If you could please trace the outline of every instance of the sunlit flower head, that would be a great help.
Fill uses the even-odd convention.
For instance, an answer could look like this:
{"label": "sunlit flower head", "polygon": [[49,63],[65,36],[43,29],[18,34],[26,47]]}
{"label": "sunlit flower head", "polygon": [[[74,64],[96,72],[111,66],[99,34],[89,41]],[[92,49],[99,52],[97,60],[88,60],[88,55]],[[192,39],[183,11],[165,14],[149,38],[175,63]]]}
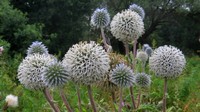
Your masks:
{"label": "sunlit flower head", "polygon": [[37,41],[33,42],[32,43],[28,49],[27,51],[27,55],[30,55],[35,53],[44,54],[48,54],[48,50],[46,46],[41,42]]}
{"label": "sunlit flower head", "polygon": [[136,58],[140,60],[142,62],[146,62],[148,59],[148,54],[147,53],[143,51],[138,51],[140,52],[137,52]]}
{"label": "sunlit flower head", "polygon": [[24,59],[23,60],[20,64],[18,68],[18,72],[17,76],[21,84],[25,86],[25,88],[32,90],[41,90],[45,88],[46,86],[43,80],[42,79],[42,73],[49,63],[51,63],[55,61],[57,61],[55,57],[51,55],[40,54],[36,53],[36,54],[29,55]]}
{"label": "sunlit flower head", "polygon": [[91,25],[96,27],[99,28],[108,26],[108,25],[110,22],[110,16],[107,10],[108,9],[102,8],[103,9],[97,8],[94,12],[91,17]]}
{"label": "sunlit flower head", "polygon": [[9,95],[7,95],[5,100],[7,104],[8,107],[18,107],[18,97],[11,94]]}
{"label": "sunlit flower head", "polygon": [[143,20],[145,17],[145,13],[144,9],[136,4],[133,4],[129,6],[129,9],[138,13],[141,17]]}
{"label": "sunlit flower head", "polygon": [[135,38],[139,38],[144,32],[144,24],[142,19],[136,12],[129,10],[125,10],[120,13],[116,14],[113,18],[110,25],[111,27],[111,32],[114,37],[120,41],[125,42],[132,42]]}
{"label": "sunlit flower head", "polygon": [[69,68],[70,71],[72,76],[72,80],[77,83],[88,85],[96,83],[103,80],[105,77],[110,67],[109,63],[110,63],[109,55],[106,53],[102,46],[100,46],[93,41],[88,42],[90,43],[85,42],[81,42],[72,46],[65,55],[64,59],[63,60],[63,65],[64,65]]}
{"label": "sunlit flower head", "polygon": [[64,67],[61,62],[60,62],[55,61],[51,63],[47,65],[47,66],[44,70],[42,74],[42,80],[45,82],[46,86],[50,87],[63,86],[66,82],[70,80],[70,74],[68,68]]}
{"label": "sunlit flower head", "polygon": [[148,75],[144,73],[137,73],[135,76],[135,84],[140,87],[145,88],[150,86],[151,82],[151,77]]}
{"label": "sunlit flower head", "polygon": [[149,65],[151,70],[155,72],[157,76],[167,78],[175,78],[179,76],[182,72],[185,66],[186,62],[185,58],[181,51],[175,47],[168,45],[170,46],[164,45],[166,46],[162,46],[154,50],[153,54],[152,55],[149,59]]}
{"label": "sunlit flower head", "polygon": [[3,46],[1,46],[0,49],[0,56],[2,54],[4,50]]}
{"label": "sunlit flower head", "polygon": [[128,87],[132,86],[135,80],[134,77],[133,72],[130,67],[129,67],[122,63],[123,64],[118,64],[111,72],[110,77],[110,81],[117,85],[121,87]]}

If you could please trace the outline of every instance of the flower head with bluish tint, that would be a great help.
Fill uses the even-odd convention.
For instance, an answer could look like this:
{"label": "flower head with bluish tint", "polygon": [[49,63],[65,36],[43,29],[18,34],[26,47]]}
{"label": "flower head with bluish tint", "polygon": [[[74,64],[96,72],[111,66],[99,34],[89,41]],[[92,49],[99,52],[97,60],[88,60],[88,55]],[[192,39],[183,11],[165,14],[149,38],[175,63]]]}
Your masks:
{"label": "flower head with bluish tint", "polygon": [[129,7],[129,9],[138,13],[141,17],[143,20],[145,17],[145,13],[144,9],[136,4],[131,4]]}
{"label": "flower head with bluish tint", "polygon": [[135,80],[133,74],[133,73],[130,67],[129,67],[122,63],[123,64],[118,64],[111,72],[110,77],[110,81],[117,85],[121,87],[128,87],[132,86]]}
{"label": "flower head with bluish tint", "polygon": [[119,40],[123,42],[130,42],[134,40],[135,38],[139,38],[144,32],[144,24],[142,19],[136,12],[129,10],[125,10],[120,13],[116,14],[113,18],[110,25],[111,29],[111,32],[114,37]]}
{"label": "flower head with bluish tint", "polygon": [[168,45],[170,46],[164,45],[166,46],[162,46],[154,50],[153,54],[152,55],[149,59],[149,65],[151,70],[155,72],[157,76],[167,78],[175,78],[179,76],[182,72],[185,66],[186,62],[185,58],[181,51],[175,47]]}
{"label": "flower head with bluish tint", "polygon": [[42,79],[42,74],[44,70],[47,66],[49,64],[55,61],[57,61],[56,58],[51,55],[40,54],[36,53],[36,54],[29,55],[24,59],[23,60],[20,64],[18,68],[18,72],[17,77],[22,85],[24,85],[27,89],[34,90],[41,90],[45,88],[46,86],[43,80]]}
{"label": "flower head with bluish tint", "polygon": [[70,78],[70,74],[68,69],[61,64],[63,63],[59,62],[55,61],[56,62],[53,62],[47,65],[47,66],[44,70],[42,74],[42,78],[45,83],[48,87],[52,87],[61,86],[65,84]]}
{"label": "flower head with bluish tint", "polygon": [[140,87],[145,88],[145,87],[149,87],[151,83],[151,77],[148,75],[144,73],[137,73],[135,77],[135,84]]}
{"label": "flower head with bluish tint", "polygon": [[18,97],[11,94],[9,95],[7,95],[5,100],[7,104],[8,107],[17,107],[18,105]]}
{"label": "flower head with bluish tint", "polygon": [[108,9],[102,8],[103,9],[97,8],[94,12],[91,17],[91,25],[96,27],[99,28],[108,26],[108,25],[110,22],[110,16],[107,10]]}
{"label": "flower head with bluish tint", "polygon": [[30,46],[27,51],[27,55],[30,55],[35,53],[44,54],[48,54],[48,50],[46,46],[43,44],[41,43],[43,42],[34,41],[36,42],[33,42]]}
{"label": "flower head with bluish tint", "polygon": [[65,56],[62,62],[63,62],[63,66],[64,64],[69,69],[72,76],[72,80],[77,83],[88,85],[96,83],[103,80],[105,77],[110,67],[109,63],[110,63],[109,55],[105,51],[102,46],[101,46],[97,44],[93,41],[88,42],[90,43],[85,42],[81,42],[72,46],[65,55]]}

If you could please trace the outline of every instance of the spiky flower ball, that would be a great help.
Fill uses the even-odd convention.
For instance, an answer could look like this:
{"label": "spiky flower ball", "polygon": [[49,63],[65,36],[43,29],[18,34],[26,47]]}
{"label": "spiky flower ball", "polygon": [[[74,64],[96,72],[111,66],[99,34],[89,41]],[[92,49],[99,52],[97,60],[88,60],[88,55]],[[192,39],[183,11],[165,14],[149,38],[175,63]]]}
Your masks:
{"label": "spiky flower ball", "polygon": [[129,9],[138,13],[141,17],[143,20],[145,17],[145,13],[144,9],[136,4],[133,4],[129,6]]}
{"label": "spiky flower ball", "polygon": [[145,88],[150,86],[151,82],[151,77],[148,75],[144,73],[137,73],[135,77],[135,84],[140,87]]}
{"label": "spiky flower ball", "polygon": [[8,107],[17,107],[18,105],[18,97],[11,94],[9,95],[7,95],[5,100],[7,104]]}
{"label": "spiky flower ball", "polygon": [[181,51],[175,47],[168,45],[170,46],[164,45],[166,46],[162,46],[154,50],[153,54],[152,55],[149,59],[149,65],[151,70],[155,72],[157,76],[167,78],[175,78],[179,76],[182,72],[185,66],[186,62],[185,58]]}
{"label": "spiky flower ball", "polygon": [[23,60],[20,64],[18,68],[18,72],[17,77],[19,80],[21,84],[25,86],[25,88],[32,90],[41,90],[45,88],[46,86],[43,80],[42,79],[42,73],[49,63],[56,61],[56,58],[51,55],[40,54],[36,53],[28,56],[24,59]]}
{"label": "spiky flower ball", "polygon": [[61,62],[54,61],[56,62],[53,62],[47,65],[47,66],[44,70],[42,74],[42,78],[46,85],[46,86],[50,87],[63,86],[70,78],[70,74],[68,68],[64,67]]}
{"label": "spiky flower ball", "polygon": [[72,80],[77,83],[88,85],[96,83],[99,81],[102,81],[105,77],[110,67],[109,65],[110,61],[109,56],[105,51],[102,46],[100,46],[93,41],[90,41],[90,43],[85,42],[81,42],[72,46],[65,55],[64,59],[63,60],[63,64],[71,70]]}
{"label": "spiky flower ball", "polygon": [[129,10],[125,10],[120,13],[116,14],[113,18],[110,25],[111,27],[111,33],[112,33],[114,37],[120,41],[125,42],[130,42],[134,40],[135,38],[139,38],[144,32],[144,24],[142,19],[136,12]]}
{"label": "spiky flower ball", "polygon": [[133,73],[130,67],[129,67],[122,63],[123,64],[118,64],[111,72],[110,77],[110,81],[117,85],[121,87],[129,87],[133,85],[135,79],[134,78]]}
{"label": "spiky flower ball", "polygon": [[30,55],[35,53],[44,54],[48,54],[48,50],[46,46],[41,42],[37,41],[33,42],[32,43],[28,49],[27,51],[27,55]]}
{"label": "spiky flower ball", "polygon": [[151,56],[153,51],[151,47],[147,47],[145,50],[145,51],[148,55],[150,57]]}
{"label": "spiky flower ball", "polygon": [[142,62],[146,62],[148,59],[148,54],[147,53],[143,51],[138,51],[140,52],[137,52],[136,58],[140,60]]}
{"label": "spiky flower ball", "polygon": [[151,46],[148,45],[150,44],[143,44],[142,49],[144,51]]}
{"label": "spiky flower ball", "polygon": [[91,25],[96,27],[99,28],[108,26],[108,25],[110,22],[110,16],[107,10],[108,9],[102,8],[103,9],[97,8],[94,12],[91,17]]}

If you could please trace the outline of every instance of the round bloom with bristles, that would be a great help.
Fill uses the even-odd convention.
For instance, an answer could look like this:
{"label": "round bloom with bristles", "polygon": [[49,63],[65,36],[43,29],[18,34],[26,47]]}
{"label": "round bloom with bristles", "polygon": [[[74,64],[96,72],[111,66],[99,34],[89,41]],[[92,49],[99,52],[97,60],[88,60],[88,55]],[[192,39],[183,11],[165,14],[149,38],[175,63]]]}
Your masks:
{"label": "round bloom with bristles", "polygon": [[44,54],[48,54],[48,50],[46,46],[43,44],[41,43],[43,42],[34,41],[36,42],[32,42],[32,43],[28,49],[27,51],[27,55],[34,54],[35,53]]}
{"label": "round bloom with bristles", "polygon": [[49,63],[56,61],[56,58],[51,55],[40,54],[36,53],[28,56],[24,59],[23,60],[20,64],[18,68],[18,72],[17,76],[21,84],[25,86],[25,88],[32,90],[41,90],[45,88],[46,86],[43,80],[42,79],[42,73]]}
{"label": "round bloom with bristles", "polygon": [[70,71],[72,76],[72,80],[77,83],[88,85],[96,83],[103,80],[105,77],[110,67],[109,63],[110,63],[109,55],[105,51],[102,46],[101,46],[97,44],[93,41],[90,41],[90,43],[85,42],[81,42],[72,46],[65,55],[64,59],[63,60],[63,65],[64,65],[69,68]]}
{"label": "round bloom with bristles", "polygon": [[119,40],[125,42],[130,42],[134,40],[135,38],[139,38],[144,32],[144,24],[142,19],[136,12],[129,10],[125,10],[120,13],[116,14],[113,18],[110,25],[111,27],[111,32],[115,38],[116,37]]}
{"label": "round bloom with bristles", "polygon": [[148,75],[144,73],[137,73],[135,77],[135,84],[140,87],[145,88],[150,86],[151,82],[151,77]]}
{"label": "round bloom with bristles", "polygon": [[175,78],[179,76],[182,72],[185,66],[186,62],[185,58],[181,51],[175,47],[168,45],[170,46],[164,45],[166,46],[162,46],[154,50],[153,54],[152,55],[149,59],[149,65],[151,70],[155,72],[157,76],[167,78]]}
{"label": "round bloom with bristles", "polygon": [[110,77],[110,81],[117,85],[121,87],[129,87],[133,85],[135,79],[134,78],[133,72],[130,67],[129,67],[122,63],[123,64],[118,64],[111,72]]}
{"label": "round bloom with bristles", "polygon": [[143,51],[138,51],[140,52],[137,52],[136,58],[140,60],[142,62],[146,62],[148,59],[148,54],[147,53]]}
{"label": "round bloom with bristles", "polygon": [[53,62],[47,65],[47,66],[44,70],[42,74],[42,78],[46,85],[46,86],[51,87],[61,86],[65,84],[70,78],[70,74],[68,69],[61,64],[63,63],[59,62],[55,61],[56,62]]}
{"label": "round bloom with bristles", "polygon": [[17,107],[18,105],[18,97],[11,94],[9,95],[7,95],[5,100],[7,104],[8,107]]}
{"label": "round bloom with bristles", "polygon": [[142,49],[144,52],[149,46],[150,48],[149,44],[143,44]]}
{"label": "round bloom with bristles", "polygon": [[133,4],[129,6],[129,9],[138,13],[141,17],[143,20],[145,17],[145,13],[144,9],[136,4]]}
{"label": "round bloom with bristles", "polygon": [[145,50],[145,51],[148,55],[150,57],[151,56],[153,51],[151,47],[147,47]]}
{"label": "round bloom with bristles", "polygon": [[97,8],[94,12],[91,17],[91,25],[96,27],[99,28],[105,27],[109,25],[108,24],[110,23],[110,16],[107,10],[108,9],[102,8],[103,9]]}

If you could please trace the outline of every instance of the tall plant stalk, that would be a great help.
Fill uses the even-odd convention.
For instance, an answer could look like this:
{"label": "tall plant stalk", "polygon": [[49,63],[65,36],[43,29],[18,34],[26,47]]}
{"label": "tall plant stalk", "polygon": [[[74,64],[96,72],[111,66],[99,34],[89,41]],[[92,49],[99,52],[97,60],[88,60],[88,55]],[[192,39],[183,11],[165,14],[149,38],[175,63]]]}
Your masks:
{"label": "tall plant stalk", "polygon": [[140,106],[141,96],[141,87],[138,94],[138,97],[137,108]]}
{"label": "tall plant stalk", "polygon": [[67,100],[63,91],[64,90],[60,88],[60,95],[68,111],[69,112],[73,112],[73,111],[70,106]]}
{"label": "tall plant stalk", "polygon": [[78,104],[79,112],[82,112],[81,99],[80,91],[79,86],[76,86],[76,88],[78,99]]}
{"label": "tall plant stalk", "polygon": [[88,94],[92,108],[93,108],[93,112],[97,112],[96,109],[95,103],[93,98],[91,86],[89,85],[87,86],[88,90]]}
{"label": "tall plant stalk", "polygon": [[166,101],[167,87],[167,78],[165,76],[164,81],[164,88],[163,101],[163,112],[166,112]]}
{"label": "tall plant stalk", "polygon": [[121,86],[120,91],[120,95],[119,108],[118,112],[122,112],[122,108],[123,104],[122,106],[123,102],[123,88]]}
{"label": "tall plant stalk", "polygon": [[101,30],[101,34],[103,39],[104,46],[106,51],[108,51],[108,44],[107,44],[105,35],[103,27],[101,27],[100,30]]}
{"label": "tall plant stalk", "polygon": [[53,101],[53,99],[50,94],[48,89],[46,87],[43,91],[45,97],[54,111],[56,112],[60,112],[59,108],[57,108],[59,107],[55,105]]}

